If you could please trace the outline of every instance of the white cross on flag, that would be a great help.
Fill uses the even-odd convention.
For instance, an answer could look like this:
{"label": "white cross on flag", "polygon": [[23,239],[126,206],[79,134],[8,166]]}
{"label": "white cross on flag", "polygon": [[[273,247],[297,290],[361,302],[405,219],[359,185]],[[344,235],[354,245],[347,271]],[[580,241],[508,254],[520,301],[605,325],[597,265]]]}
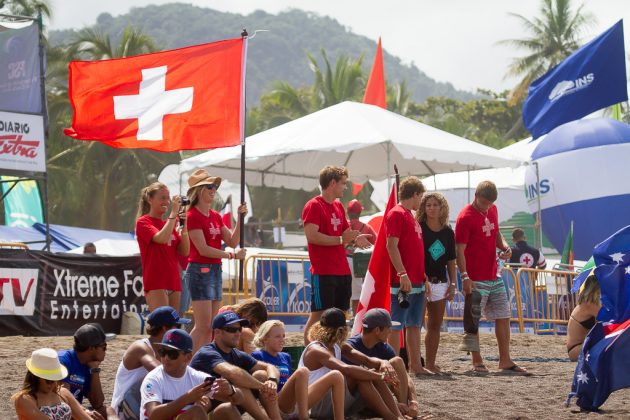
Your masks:
{"label": "white cross on flag", "polygon": [[64,130],[65,134],[79,140],[97,140],[116,148],[145,148],[167,152],[180,150],[207,149],[237,145],[241,142],[244,105],[245,40],[239,38],[202,45],[120,59],[97,61],[76,61],[70,63],[69,90],[74,112],[72,127]]}

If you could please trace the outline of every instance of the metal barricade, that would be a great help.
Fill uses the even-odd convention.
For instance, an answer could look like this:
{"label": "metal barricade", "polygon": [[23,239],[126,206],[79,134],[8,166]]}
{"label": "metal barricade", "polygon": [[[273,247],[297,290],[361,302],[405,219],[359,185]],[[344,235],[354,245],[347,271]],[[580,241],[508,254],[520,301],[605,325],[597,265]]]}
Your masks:
{"label": "metal barricade", "polygon": [[541,334],[550,333],[554,334],[561,333],[566,333],[566,327],[572,311],[576,305],[576,296],[570,292],[577,272],[556,270],[543,270],[527,268],[520,268],[516,275],[518,292],[523,298],[517,300],[516,304],[520,306],[519,326],[525,323],[533,323],[534,333]]}
{"label": "metal barricade", "polygon": [[0,242],[0,248],[18,248],[28,250],[29,248],[27,244],[16,242]]}

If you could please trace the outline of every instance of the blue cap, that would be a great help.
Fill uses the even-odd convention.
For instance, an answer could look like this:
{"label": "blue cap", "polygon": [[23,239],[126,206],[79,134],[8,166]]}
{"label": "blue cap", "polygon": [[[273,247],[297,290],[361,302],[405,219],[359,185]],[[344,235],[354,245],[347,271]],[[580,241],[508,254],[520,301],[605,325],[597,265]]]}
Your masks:
{"label": "blue cap", "polygon": [[191,337],[185,330],[179,329],[171,329],[164,334],[162,342],[157,344],[167,347],[182,351],[186,353],[192,352],[193,348],[193,341]]}
{"label": "blue cap", "polygon": [[230,310],[219,313],[215,318],[212,323],[212,329],[220,329],[228,325],[236,323],[241,323],[241,326],[249,326],[250,322],[246,319],[239,318],[239,316],[234,312]]}
{"label": "blue cap", "polygon": [[178,324],[188,324],[192,320],[184,318],[180,318],[178,313],[173,307],[169,306],[161,306],[156,309],[148,315],[147,321],[152,327],[171,326]]}

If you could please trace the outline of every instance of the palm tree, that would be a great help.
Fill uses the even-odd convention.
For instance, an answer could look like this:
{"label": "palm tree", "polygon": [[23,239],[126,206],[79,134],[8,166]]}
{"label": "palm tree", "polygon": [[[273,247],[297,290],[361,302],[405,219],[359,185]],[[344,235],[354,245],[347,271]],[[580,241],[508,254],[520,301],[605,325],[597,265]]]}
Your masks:
{"label": "palm tree", "polygon": [[516,76],[523,77],[510,94],[509,103],[513,105],[522,102],[526,96],[530,83],[550,70],[581,46],[580,37],[595,22],[595,18],[590,14],[582,12],[583,5],[573,10],[571,0],[543,0],[540,9],[540,16],[530,20],[518,14],[511,13],[510,15],[518,19],[529,34],[528,38],[504,40],[498,43],[527,51],[527,56],[515,58],[509,67],[506,77]]}
{"label": "palm tree", "polygon": [[389,85],[386,86],[387,92],[387,109],[400,115],[407,116],[409,112],[409,107],[411,100],[411,93],[408,89],[406,81],[404,81],[393,86]]}
{"label": "palm tree", "polygon": [[10,13],[17,15],[35,17],[40,14],[49,18],[51,17],[51,8],[48,0],[0,0],[0,9],[7,8]]}
{"label": "palm tree", "polygon": [[365,78],[362,67],[363,55],[357,60],[352,60],[343,54],[336,59],[334,71],[331,65],[324,49],[321,49],[321,54],[323,58],[325,66],[323,70],[317,61],[311,54],[307,52],[307,56],[310,62],[310,67],[315,76],[315,81],[314,88],[318,103],[316,109],[322,109],[347,100],[360,100],[365,86]]}

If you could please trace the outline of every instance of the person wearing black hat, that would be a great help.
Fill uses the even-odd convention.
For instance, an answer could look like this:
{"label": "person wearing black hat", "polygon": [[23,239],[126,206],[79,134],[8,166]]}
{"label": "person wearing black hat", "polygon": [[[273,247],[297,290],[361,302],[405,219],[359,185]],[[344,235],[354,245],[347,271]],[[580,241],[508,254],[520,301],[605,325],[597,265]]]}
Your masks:
{"label": "person wearing black hat", "polygon": [[[346,379],[346,387],[344,399],[344,415],[349,415],[361,408],[363,403],[380,417],[386,419],[399,419],[403,417],[394,399],[385,382],[390,375],[383,371],[376,371],[381,368],[381,362],[376,359],[366,357],[350,347],[345,350],[345,357],[356,363],[363,363],[372,369],[356,365],[350,365],[342,361],[342,346],[346,340],[349,330],[344,312],[337,308],[331,308],[324,311],[319,321],[312,326],[309,332],[310,341],[301,356],[298,364],[299,368],[304,367],[310,369],[309,380],[309,385],[328,373],[332,371],[339,371]],[[311,408],[311,417],[320,418],[333,418],[334,396],[329,392],[320,402]]]}
{"label": "person wearing black hat", "polygon": [[[280,375],[279,370],[271,364],[256,360],[249,354],[237,349],[243,327],[250,326],[249,321],[239,317],[234,311],[228,310],[218,314],[211,323],[214,334],[214,341],[200,348],[193,358],[191,364],[193,368],[228,380],[243,392],[244,400],[241,407],[255,418],[265,418],[280,419],[281,416],[277,398],[277,386]],[[264,412],[257,403],[255,393],[259,395]]]}
{"label": "person wearing black hat", "polygon": [[[393,326],[399,326],[398,322],[392,321],[388,311],[381,308],[373,308],[366,312],[362,320],[362,334],[350,337],[342,347],[342,359],[345,363],[362,365],[372,367],[377,370],[386,373],[386,381],[393,391],[399,403],[399,408],[404,415],[414,417],[418,415],[418,404],[414,384],[406,369],[402,358],[396,355],[395,350],[386,342]],[[354,360],[350,360],[347,356],[350,348],[364,356],[357,359],[356,354]]]}
{"label": "person wearing black hat", "polygon": [[212,418],[227,419],[241,419],[236,405],[242,402],[243,396],[241,392],[233,387],[227,380],[215,377],[191,368],[189,364],[192,357],[193,341],[190,335],[182,329],[171,329],[164,334],[162,341],[158,345],[158,353],[162,363],[146,375],[141,386],[141,397],[140,414],[143,419],[183,419],[207,420],[211,414]]}
{"label": "person wearing black hat", "polygon": [[105,358],[108,338],[100,325],[96,323],[88,323],[78,328],[74,334],[74,345],[73,349],[59,351],[59,360],[67,369],[69,374],[63,381],[63,386],[68,389],[81,404],[84,397],[87,397],[93,409],[103,418],[107,418],[108,408],[104,404],[105,400],[101,385],[100,374],[101,370],[100,365]]}
{"label": "person wearing black hat", "polygon": [[189,319],[180,318],[175,308],[168,306],[161,306],[150,313],[147,319],[147,332],[150,337],[143,338],[132,343],[125,352],[117,370],[111,404],[112,409],[117,413],[121,411],[139,412],[140,402],[140,385],[146,374],[161,364],[158,354],[159,345],[166,331],[175,328],[179,328],[181,324],[191,323]]}

